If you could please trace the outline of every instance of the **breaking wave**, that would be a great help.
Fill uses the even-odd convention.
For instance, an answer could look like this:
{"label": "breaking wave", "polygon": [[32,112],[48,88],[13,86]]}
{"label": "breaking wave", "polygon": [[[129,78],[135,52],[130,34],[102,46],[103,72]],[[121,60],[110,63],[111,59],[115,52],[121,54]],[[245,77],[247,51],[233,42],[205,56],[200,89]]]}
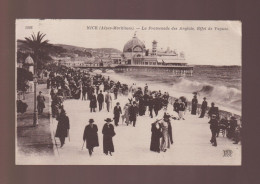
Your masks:
{"label": "breaking wave", "polygon": [[173,89],[177,91],[182,92],[193,94],[197,94],[198,98],[202,100],[203,97],[205,97],[210,101],[215,102],[220,105],[222,106],[229,107],[233,108],[237,110],[241,110],[241,98],[242,98],[241,94],[241,90],[235,88],[229,87],[223,85],[211,84],[204,82],[193,81],[186,79],[183,78],[182,80],[174,85],[173,84]]}

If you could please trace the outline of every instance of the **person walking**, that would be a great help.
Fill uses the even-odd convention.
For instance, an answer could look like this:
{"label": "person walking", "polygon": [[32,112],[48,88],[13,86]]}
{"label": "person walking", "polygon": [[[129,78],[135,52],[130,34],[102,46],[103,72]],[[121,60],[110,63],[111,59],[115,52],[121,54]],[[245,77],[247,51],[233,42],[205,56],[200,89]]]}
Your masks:
{"label": "person walking", "polygon": [[122,116],[122,122],[123,124],[125,119],[125,123],[127,124],[128,127],[129,121],[129,105],[130,104],[126,103],[123,109],[124,110],[124,114]]}
{"label": "person walking", "polygon": [[99,111],[101,111],[103,107],[104,99],[104,94],[103,96],[102,91],[101,89],[99,95],[98,93],[97,99],[99,106]]}
{"label": "person walking", "polygon": [[83,85],[82,88],[82,100],[86,100],[87,88],[87,86]]}
{"label": "person walking", "polygon": [[195,94],[192,100],[192,108],[191,113],[192,115],[196,115],[197,107],[198,102],[197,97]]}
{"label": "person walking", "polygon": [[58,123],[57,126],[55,137],[58,137],[60,140],[61,146],[59,147],[63,147],[63,146],[65,143],[65,138],[68,137],[70,126],[69,119],[64,109],[62,109],[60,114],[57,118]]}
{"label": "person walking", "polygon": [[98,133],[98,129],[97,125],[94,124],[94,120],[93,119],[89,119],[89,125],[86,125],[83,136],[83,141],[85,142],[86,140],[86,148],[88,149],[90,157],[92,155],[94,147],[98,147],[99,145],[98,136],[97,131]]}
{"label": "person walking", "polygon": [[161,151],[166,152],[168,147],[168,149],[170,148],[170,144],[173,144],[172,133],[172,127],[170,121],[170,116],[171,115],[165,114],[163,118],[163,121],[161,122],[162,134],[162,138],[160,147]]}
{"label": "person walking", "polygon": [[109,153],[112,157],[112,152],[114,152],[114,147],[112,138],[116,135],[115,131],[114,130],[114,126],[111,124],[109,124],[113,121],[109,118],[107,118],[103,121],[106,121],[105,125],[104,125],[102,130],[103,138],[103,151],[107,156],[108,154]]}
{"label": "person walking", "polygon": [[115,107],[114,108],[114,113],[113,111],[114,115],[115,126],[118,126],[118,123],[120,118],[120,114],[122,114],[122,110],[121,109],[120,104],[121,103],[117,102]]}
{"label": "person walking", "polygon": [[90,98],[90,112],[95,112],[95,108],[97,107],[97,102],[96,95],[93,93]]}
{"label": "person walking", "polygon": [[184,118],[185,104],[180,98],[179,103],[179,119],[182,120],[180,119],[185,120]]}
{"label": "person walking", "polygon": [[162,136],[162,130],[161,126],[159,122],[159,120],[155,121],[157,122],[152,123],[151,133],[152,131],[151,139],[150,150],[156,152],[160,153],[160,139]]}
{"label": "person walking", "polygon": [[112,98],[108,90],[107,93],[105,96],[105,101],[107,108],[108,113],[109,112],[112,101]]}
{"label": "person walking", "polygon": [[150,95],[148,101],[149,112],[151,113],[149,115],[152,119],[153,117],[154,103],[154,99],[152,95]]}
{"label": "person walking", "polygon": [[199,118],[203,118],[205,114],[207,108],[207,104],[206,97],[203,98],[204,101],[202,102],[201,109],[201,114]]}
{"label": "person walking", "polygon": [[40,91],[38,96],[37,97],[37,105],[38,113],[39,115],[43,113],[43,109],[45,108],[45,97],[43,96],[41,91]]}
{"label": "person walking", "polygon": [[133,125],[135,128],[136,122],[136,121],[138,113],[138,106],[137,108],[136,103],[134,100],[133,105],[132,104],[129,108],[129,117],[130,123],[131,125],[133,121]]}
{"label": "person walking", "polygon": [[210,142],[212,143],[212,146],[217,146],[216,135],[217,137],[218,129],[218,122],[216,118],[216,115],[214,114],[212,114],[211,119],[209,122],[212,135]]}

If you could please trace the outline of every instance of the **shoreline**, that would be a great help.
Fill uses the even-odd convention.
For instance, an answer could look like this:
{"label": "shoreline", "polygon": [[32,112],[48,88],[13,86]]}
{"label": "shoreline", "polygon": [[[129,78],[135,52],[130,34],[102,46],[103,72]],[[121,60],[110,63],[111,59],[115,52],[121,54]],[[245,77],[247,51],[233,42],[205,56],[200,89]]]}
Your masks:
{"label": "shoreline", "polygon": [[[239,122],[241,118],[241,111],[239,114],[239,110],[237,110],[226,108],[222,106],[218,106],[219,108],[219,112],[220,116],[223,116],[229,118],[232,116],[234,116]],[[129,80],[128,82],[116,79],[116,76],[110,74],[118,74],[116,73],[101,73],[89,72],[94,75],[98,74],[102,74],[100,75],[107,77],[109,76],[111,81],[112,80],[116,82],[119,81],[122,83],[125,83],[131,86],[131,82]],[[177,97],[173,96],[170,93],[169,104],[173,105],[175,99],[179,99]],[[197,107],[197,111],[200,112],[201,103],[198,103]],[[187,109],[191,108],[191,102],[192,101],[188,100],[188,105]],[[210,107],[210,103],[208,101],[208,106],[206,112],[206,114]],[[140,82],[145,84],[145,82],[144,81],[140,81],[136,80],[135,82]],[[136,85],[139,87],[143,87],[145,85]],[[160,91],[165,92],[169,92],[169,90],[167,91],[163,91],[164,89]],[[155,86],[151,86],[152,88]],[[131,79],[134,80],[136,79]],[[167,88],[166,86],[165,88]]]}

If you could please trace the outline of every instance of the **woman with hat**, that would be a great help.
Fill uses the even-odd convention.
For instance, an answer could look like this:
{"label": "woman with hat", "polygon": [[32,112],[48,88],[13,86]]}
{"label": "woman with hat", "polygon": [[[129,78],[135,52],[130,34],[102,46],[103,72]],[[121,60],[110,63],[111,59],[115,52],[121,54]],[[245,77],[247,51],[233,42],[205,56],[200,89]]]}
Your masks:
{"label": "woman with hat", "polygon": [[109,153],[112,157],[112,152],[114,152],[114,147],[112,138],[113,138],[114,135],[115,137],[114,126],[111,124],[109,124],[113,121],[109,118],[108,118],[104,120],[106,121],[106,123],[103,127],[102,131],[103,137],[103,151],[107,156],[108,154]]}
{"label": "woman with hat", "polygon": [[160,122],[158,121],[161,121],[157,119],[156,122],[152,123],[151,133],[152,131],[151,139],[150,150],[156,152],[160,153],[160,139],[162,136],[162,130]]}
{"label": "woman with hat", "polygon": [[70,127],[69,119],[64,109],[62,109],[60,114],[57,118],[58,123],[57,126],[55,137],[59,137],[61,144],[60,148],[61,146],[62,148],[65,143],[65,139],[68,135]]}
{"label": "woman with hat", "polygon": [[170,121],[170,115],[165,113],[163,119],[161,123],[162,134],[161,147],[161,151],[166,152],[167,149],[165,148],[170,148],[170,144],[173,144],[172,133],[172,127]]}
{"label": "woman with hat", "polygon": [[83,141],[86,141],[86,147],[89,151],[89,154],[91,157],[93,150],[94,147],[98,147],[99,146],[98,137],[98,133],[97,135],[98,129],[97,125],[93,124],[94,122],[94,120],[93,119],[89,119],[89,125],[86,126],[84,132],[83,137]]}
{"label": "woman with hat", "polygon": [[121,109],[120,104],[121,103],[117,102],[115,107],[114,108],[114,113],[113,111],[114,114],[115,126],[118,126],[118,123],[120,118],[120,114],[122,114],[122,110]]}

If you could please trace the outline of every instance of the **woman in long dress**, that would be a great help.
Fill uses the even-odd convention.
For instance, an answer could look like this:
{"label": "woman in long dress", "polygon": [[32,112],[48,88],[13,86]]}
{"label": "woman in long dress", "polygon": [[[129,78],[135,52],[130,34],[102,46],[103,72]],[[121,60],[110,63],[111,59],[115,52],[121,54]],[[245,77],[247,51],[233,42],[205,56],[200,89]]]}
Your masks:
{"label": "woman in long dress", "polygon": [[113,138],[114,135],[115,137],[114,126],[109,123],[113,121],[109,118],[105,119],[106,123],[107,122],[103,127],[102,131],[103,135],[103,151],[107,156],[108,154],[109,153],[112,157],[112,152],[114,152],[114,147],[112,138]]}
{"label": "woman in long dress", "polygon": [[151,130],[152,134],[151,139],[150,150],[156,152],[160,153],[160,139],[162,136],[161,126],[159,122],[160,121],[155,121],[157,122],[152,123],[152,126]]}
{"label": "woman in long dress", "polygon": [[162,133],[161,148],[160,146],[161,150],[161,151],[166,152],[168,147],[168,149],[170,148],[170,144],[173,144],[172,133],[172,129],[170,121],[170,116],[166,114],[165,113],[164,118],[161,122]]}

